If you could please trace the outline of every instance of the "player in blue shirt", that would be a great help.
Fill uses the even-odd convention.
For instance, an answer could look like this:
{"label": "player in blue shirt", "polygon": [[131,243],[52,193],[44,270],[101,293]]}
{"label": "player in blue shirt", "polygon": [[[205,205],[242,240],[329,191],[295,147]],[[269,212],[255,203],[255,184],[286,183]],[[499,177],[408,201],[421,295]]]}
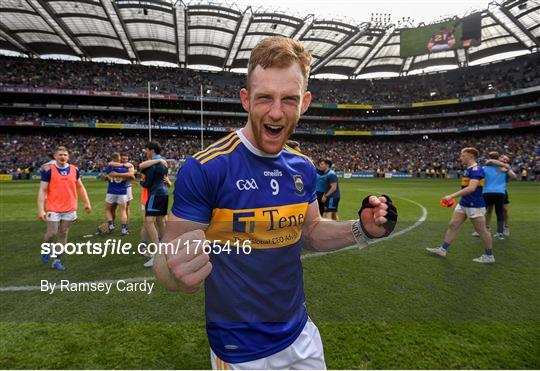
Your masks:
{"label": "player in blue shirt", "polygon": [[[149,190],[149,197],[145,205],[145,210],[144,223],[147,235],[150,241],[155,244],[159,243],[165,228],[166,218],[168,211],[169,187],[168,178],[168,168],[160,162],[158,162],[142,170],[145,179],[140,181],[140,185]],[[157,160],[162,159],[161,152],[161,147],[159,143],[152,141],[146,145],[145,150],[148,160]],[[143,266],[148,268],[153,266],[154,258],[153,255]]]}
{"label": "player in blue shirt", "polygon": [[[510,236],[509,215],[509,206],[510,204],[508,192],[508,186],[505,193],[504,206],[504,233],[503,231],[504,236]],[[507,176],[507,183],[511,179],[515,180],[519,179],[517,175],[512,169],[510,165],[510,157],[504,154],[500,156],[499,161],[501,162],[501,166],[508,167]],[[489,219],[488,220],[489,223]]]}
{"label": "player in blue shirt", "polygon": [[479,263],[494,263],[495,261],[492,250],[492,239],[490,234],[486,227],[485,216],[486,210],[483,196],[484,178],[484,171],[476,162],[479,156],[478,150],[472,147],[468,147],[461,150],[461,161],[467,167],[461,179],[461,190],[452,194],[444,196],[442,200],[450,201],[461,196],[459,203],[456,207],[443,241],[439,247],[435,248],[427,248],[427,251],[440,256],[446,256],[447,251],[458,232],[462,224],[466,221],[467,217],[470,218],[474,228],[479,235],[485,248],[485,253],[478,258],[472,260]]}
{"label": "player in blue shirt", "polygon": [[497,233],[493,236],[500,240],[505,240],[504,231],[505,222],[504,213],[504,205],[507,198],[507,191],[506,187],[509,176],[517,177],[510,168],[510,166],[500,161],[501,157],[498,152],[493,151],[488,154],[489,159],[483,169],[485,173],[485,186],[483,190],[483,194],[487,209],[486,216],[486,223],[489,228],[493,208],[495,208],[497,219]]}
{"label": "player in blue shirt", "polygon": [[[107,177],[105,178],[108,182],[114,177],[121,178],[122,176],[125,180],[127,198],[127,202],[125,204],[126,223],[124,230],[124,235],[129,233],[129,229],[128,227],[130,219],[130,202],[133,198],[132,193],[132,185],[131,183],[135,176],[134,166],[129,161],[129,156],[125,153],[120,153],[120,162],[113,160],[109,161],[106,171]],[[110,207],[110,212],[109,219],[98,227],[98,233],[103,233],[112,232],[114,229],[114,222],[116,218],[116,210],[119,204],[114,202]],[[120,172],[115,172],[115,168],[126,168],[119,171]],[[112,223],[113,229],[109,229],[111,226],[109,222],[112,218]],[[117,158],[116,154],[112,155]],[[129,170],[126,173],[125,169]]]}
{"label": "player in blue shirt", "polygon": [[321,167],[321,165],[325,166],[326,162],[321,158],[318,162],[317,174],[316,193],[319,209],[321,216],[323,216],[325,211],[325,204],[322,200],[323,195],[325,194],[329,187],[327,180],[327,175],[325,171]]}
{"label": "player in blue shirt", "polygon": [[[134,175],[133,168],[122,166],[115,167],[108,165],[104,171],[107,175],[108,187],[105,202],[105,210],[109,233],[115,230],[113,208],[115,204],[122,224],[121,233],[123,235],[129,234],[127,210],[127,204],[129,200],[128,193],[128,182],[134,179]],[[113,153],[111,156],[111,161],[120,163],[121,159],[120,153]]]}
{"label": "player in blue shirt", "polygon": [[[248,65],[247,87],[240,92],[242,105],[249,114],[245,127],[228,135],[187,160],[179,172],[175,182],[174,203],[163,241],[181,247],[178,251],[170,250],[156,255],[154,269],[158,280],[172,291],[196,292],[204,282],[206,320],[212,368],[229,369],[325,369],[325,363],[321,339],[317,328],[309,319],[305,305],[302,265],[300,258],[302,248],[324,251],[337,250],[357,243],[363,248],[369,239],[383,237],[391,233],[397,220],[397,212],[389,198],[372,196],[364,198],[358,220],[348,222],[322,221],[316,198],[316,169],[308,157],[284,145],[311,101],[307,85],[311,59],[309,51],[297,40],[281,37],[269,37],[260,41],[252,51]],[[213,249],[206,254],[197,240],[206,240]]]}
{"label": "player in blue shirt", "polygon": [[332,165],[332,161],[328,159],[322,159],[318,161],[317,184],[317,195],[319,203],[319,207],[320,211],[322,206],[322,210],[321,215],[322,215],[333,220],[338,220],[337,214],[340,196],[337,174],[331,169]]}

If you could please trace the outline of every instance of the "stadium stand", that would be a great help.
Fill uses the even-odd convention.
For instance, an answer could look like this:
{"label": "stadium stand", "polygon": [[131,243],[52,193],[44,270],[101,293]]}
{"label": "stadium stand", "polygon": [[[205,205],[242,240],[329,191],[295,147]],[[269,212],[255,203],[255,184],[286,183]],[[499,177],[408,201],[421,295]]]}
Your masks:
{"label": "stadium stand", "polygon": [[[120,65],[100,63],[53,60],[27,59],[3,57],[0,60],[0,86],[37,87],[68,89],[84,89],[102,91],[145,92],[147,88],[147,81],[151,81],[157,94],[198,95],[200,84],[211,91],[211,96],[233,98],[238,97],[238,92],[244,85],[244,76],[230,73],[220,74],[199,73],[189,69],[135,65]],[[455,98],[493,93],[503,92],[540,85],[540,55],[536,54],[509,61],[449,71],[444,73],[410,76],[387,79],[345,80],[346,81],[312,80],[310,86],[316,102],[331,103],[395,103]]]}
{"label": "stadium stand", "polygon": [[[62,143],[73,150],[73,159],[84,172],[95,173],[103,170],[109,151],[127,151],[134,160],[139,162],[148,127],[148,106],[150,102],[153,138],[162,141],[170,158],[182,159],[198,150],[202,102],[205,145],[230,130],[243,126],[247,117],[238,99],[238,92],[244,85],[245,75],[232,72],[245,67],[251,48],[272,29],[274,34],[297,38],[307,43],[313,54],[311,89],[315,100],[300,122],[295,137],[312,158],[331,157],[338,171],[402,172],[422,177],[429,170],[450,172],[460,167],[454,154],[460,146],[478,145],[483,153],[493,149],[511,154],[514,168],[540,171],[538,163],[540,87],[539,29],[530,16],[539,14],[540,6],[526,10],[515,1],[507,1],[494,8],[482,11],[482,45],[469,48],[466,53],[445,52],[406,58],[399,55],[400,29],[373,24],[350,25],[333,20],[304,19],[260,9],[247,11],[210,4],[160,3],[141,12],[140,2],[118,0],[119,9],[108,8],[101,2],[74,1],[64,8],[53,2],[47,10],[47,21],[65,30],[62,39],[32,20],[45,16],[23,2],[10,6],[0,4],[0,10],[6,14],[5,37],[0,38],[0,48],[23,54],[28,57],[0,56],[0,120],[2,151],[0,171],[30,177],[56,145]],[[184,10],[190,32],[171,39],[158,39],[148,30],[155,29],[161,35],[169,35],[168,27],[176,28],[172,13]],[[152,27],[127,28],[122,35],[114,32],[116,19],[122,22],[148,24]],[[506,60],[481,63],[483,58],[506,52],[519,52],[523,54]],[[61,54],[79,57],[79,61],[38,58],[46,54]],[[93,58],[118,58],[132,63],[126,64],[92,62]],[[386,78],[364,78],[367,73],[390,72],[400,76]],[[198,64],[220,68],[219,72],[195,70],[187,67]],[[316,77],[327,73],[347,76],[347,80],[329,80]],[[176,67],[141,65],[148,61],[168,62]],[[441,72],[425,72],[440,65],[448,68]],[[225,44],[220,35],[224,31],[231,36]],[[76,25],[84,21],[84,33]],[[151,98],[146,93],[150,82]],[[205,45],[195,42],[204,38]]]}
{"label": "stadium stand", "polygon": [[[299,136],[294,138],[300,141],[302,151],[315,160],[321,158],[331,158],[334,162],[336,170],[347,172],[363,171],[380,172],[396,171],[409,173],[415,176],[425,176],[425,171],[433,169],[440,174],[461,169],[460,161],[456,156],[460,148],[473,145],[481,149],[484,160],[489,152],[494,150],[511,155],[513,170],[520,171],[525,168],[531,174],[540,172],[540,156],[535,156],[533,148],[540,148],[540,133],[527,132],[519,134],[479,135],[455,136],[451,138],[431,138],[420,141],[416,138],[406,139],[399,137],[374,140],[370,138],[335,139],[330,137]],[[24,170],[28,168],[31,173],[50,159],[46,156],[53,152],[56,145],[61,144],[70,148],[72,161],[84,172],[102,172],[112,152],[126,152],[136,163],[144,159],[142,151],[147,140],[146,135],[124,132],[113,135],[104,131],[92,134],[81,132],[54,132],[42,131],[38,134],[19,133],[1,134],[0,139],[3,154],[0,163],[0,173],[24,174]],[[176,159],[183,159],[198,151],[200,147],[199,139],[196,135],[162,134],[155,137],[166,149],[165,157]],[[211,142],[213,138],[207,138],[206,145]],[[422,170],[419,175],[418,169]]]}

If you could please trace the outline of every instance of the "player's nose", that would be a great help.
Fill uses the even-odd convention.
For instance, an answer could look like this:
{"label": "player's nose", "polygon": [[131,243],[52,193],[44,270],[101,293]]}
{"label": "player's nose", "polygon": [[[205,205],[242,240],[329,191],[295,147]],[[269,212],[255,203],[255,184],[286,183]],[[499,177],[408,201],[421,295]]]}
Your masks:
{"label": "player's nose", "polygon": [[281,102],[277,100],[273,102],[273,103],[268,114],[268,115],[271,120],[276,122],[281,120],[284,116],[284,115]]}

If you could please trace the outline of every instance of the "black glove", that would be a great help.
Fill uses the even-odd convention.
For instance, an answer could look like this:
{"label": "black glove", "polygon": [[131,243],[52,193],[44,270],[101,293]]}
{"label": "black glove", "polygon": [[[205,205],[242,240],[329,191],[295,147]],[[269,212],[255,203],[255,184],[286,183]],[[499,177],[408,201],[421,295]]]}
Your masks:
{"label": "black glove", "polygon": [[391,234],[395,227],[397,223],[398,216],[397,209],[393,204],[390,197],[386,195],[382,195],[382,197],[385,197],[387,201],[386,204],[388,205],[387,214],[385,217],[388,221],[381,226],[385,228],[385,234],[381,236],[374,236],[369,233],[364,227],[361,216],[363,210],[367,208],[374,208],[369,202],[369,196],[365,197],[362,202],[362,206],[358,212],[360,223],[359,223],[364,233],[367,237],[371,239],[376,238],[381,238],[386,237]]}

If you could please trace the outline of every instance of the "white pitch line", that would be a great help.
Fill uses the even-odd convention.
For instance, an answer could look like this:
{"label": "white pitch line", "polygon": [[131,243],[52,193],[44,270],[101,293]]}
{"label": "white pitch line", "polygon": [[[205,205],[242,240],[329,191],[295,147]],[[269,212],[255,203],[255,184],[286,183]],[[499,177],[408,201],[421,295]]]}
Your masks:
{"label": "white pitch line", "polygon": [[[372,241],[369,245],[389,240],[411,231],[421,225],[427,219],[428,211],[424,206],[417,202],[406,198],[396,197],[397,198],[410,202],[421,208],[422,214],[420,218],[412,225],[390,235],[390,236]],[[137,277],[113,280],[104,280],[88,282],[86,283],[110,283],[115,284],[119,281],[132,282],[140,282],[144,281],[155,280],[155,276],[150,276],[146,277]],[[34,291],[41,291],[41,286],[7,286],[5,287],[0,287],[0,292]],[[355,245],[333,251],[312,253],[300,256],[302,260],[310,258],[322,256],[359,248]]]}
{"label": "white pitch line", "polygon": [[[395,197],[412,203],[416,205],[421,208],[422,212],[421,216],[414,224],[388,236],[388,237],[378,239],[370,241],[369,245],[382,242],[397,237],[410,231],[416,228],[426,221],[428,213],[426,208],[418,202],[405,198],[399,197]],[[333,251],[325,252],[319,252],[307,254],[302,256],[301,259],[306,259],[340,252],[354,249],[358,249],[358,245],[354,245],[345,248]]]}

